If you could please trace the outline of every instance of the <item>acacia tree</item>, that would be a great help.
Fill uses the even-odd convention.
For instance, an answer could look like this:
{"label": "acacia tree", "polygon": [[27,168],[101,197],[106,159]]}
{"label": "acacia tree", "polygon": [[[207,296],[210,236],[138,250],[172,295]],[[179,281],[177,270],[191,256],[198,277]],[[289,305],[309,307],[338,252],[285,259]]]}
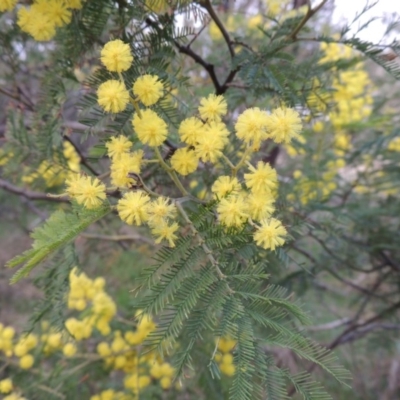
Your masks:
{"label": "acacia tree", "polygon": [[[51,216],[32,233],[33,247],[7,263],[7,267],[20,267],[11,280],[14,285],[40,264],[44,264],[36,282],[45,294],[31,321],[50,320],[35,333],[15,339],[12,327],[2,328],[0,348],[16,379],[0,381],[0,392],[35,398],[39,390],[55,398],[172,398],[198,395],[208,398],[256,399],[284,399],[297,394],[306,400],[331,398],[310,373],[317,365],[346,386],[349,375],[329,350],[316,343],[305,328],[311,320],[289,293],[313,286],[336,293],[335,280],[354,289],[359,307],[330,325],[345,329],[327,345],[331,349],[388,325],[400,306],[397,292],[389,286],[398,282],[398,218],[397,194],[391,186],[372,194],[369,188],[396,182],[397,129],[382,135],[382,126],[392,120],[382,104],[375,104],[363,59],[370,58],[397,79],[400,75],[395,56],[399,50],[394,42],[390,52],[352,37],[322,34],[325,28],[314,22],[329,4],[269,2],[265,5],[243,4],[257,15],[242,15],[241,5],[213,4],[209,1],[172,3],[98,0],[76,1],[39,0],[29,4],[1,0],[2,76],[6,84],[1,91],[7,104],[1,162],[3,168],[0,186],[7,191],[44,204]],[[135,321],[126,320],[117,312],[118,304],[107,294],[105,279],[89,279],[75,248],[75,239],[92,226],[112,233],[133,225],[128,235],[115,237],[123,247],[130,240],[145,242],[156,253],[134,282],[128,282],[126,290],[134,289]],[[313,364],[302,371],[291,371],[276,359],[280,347]],[[43,357],[69,364],[68,370],[51,370]],[[367,285],[357,283],[354,274],[373,274]],[[89,384],[75,387],[76,374],[87,375]],[[40,383],[31,382],[28,372],[34,367]],[[135,259],[123,265],[123,269],[135,269]],[[92,236],[101,241],[102,232]]]}

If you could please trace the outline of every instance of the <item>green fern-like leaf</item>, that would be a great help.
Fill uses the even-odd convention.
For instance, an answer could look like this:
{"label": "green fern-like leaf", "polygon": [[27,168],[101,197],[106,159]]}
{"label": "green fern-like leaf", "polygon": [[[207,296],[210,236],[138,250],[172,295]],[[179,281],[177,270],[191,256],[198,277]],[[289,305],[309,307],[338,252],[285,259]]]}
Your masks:
{"label": "green fern-like leaf", "polygon": [[9,261],[6,266],[11,268],[23,263],[24,264],[14,275],[11,279],[11,283],[15,283],[30,273],[33,268],[57,250],[64,246],[75,238],[78,234],[86,229],[94,222],[108,214],[111,210],[110,206],[106,205],[94,210],[82,210],[78,213],[66,213],[62,211],[57,211],[51,215],[44,225],[36,229],[31,235],[34,241],[31,249],[16,257]]}

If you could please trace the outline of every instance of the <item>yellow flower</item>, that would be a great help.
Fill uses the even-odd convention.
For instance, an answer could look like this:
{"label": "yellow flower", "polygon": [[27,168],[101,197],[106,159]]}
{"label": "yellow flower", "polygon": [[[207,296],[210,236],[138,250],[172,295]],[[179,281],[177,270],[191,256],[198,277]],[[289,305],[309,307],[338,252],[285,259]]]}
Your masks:
{"label": "yellow flower", "polygon": [[4,328],[1,333],[2,338],[6,340],[12,340],[15,334],[15,331],[13,327],[9,326],[8,326]]}
{"label": "yellow flower", "polygon": [[266,131],[266,128],[268,120],[268,115],[263,111],[258,108],[249,108],[242,113],[238,118],[235,127],[237,137],[242,140],[247,144],[251,144],[256,147],[259,147],[262,141],[268,138],[268,135]]}
{"label": "yellow flower", "polygon": [[165,388],[165,390],[170,388],[172,383],[172,381],[170,377],[163,377],[160,381],[160,385],[164,390]]}
{"label": "yellow flower", "polygon": [[169,226],[167,222],[163,222],[155,226],[151,229],[152,234],[156,237],[155,243],[159,243],[164,239],[168,241],[170,247],[174,247],[175,245],[174,241],[178,238],[175,234],[175,232],[179,229],[179,225],[177,223],[173,223]]}
{"label": "yellow flower", "polygon": [[264,219],[270,217],[275,210],[274,204],[274,198],[265,193],[257,194],[252,193],[248,196],[246,200],[248,207],[250,217],[255,221],[259,221]]}
{"label": "yellow flower", "polygon": [[112,159],[111,170],[111,183],[118,187],[129,187],[135,183],[135,179],[129,176],[130,173],[139,174],[141,169],[141,165],[143,156],[143,150],[138,150],[130,154],[128,153],[122,153],[117,159],[116,157]]}
{"label": "yellow flower", "polygon": [[227,142],[227,138],[229,134],[229,132],[224,124],[216,122],[211,122],[213,123],[205,125],[205,128],[200,137],[198,137],[198,142],[195,148],[195,151],[198,157],[202,159],[203,163],[209,161],[215,163],[222,155],[222,151]]}
{"label": "yellow flower", "polygon": [[128,153],[133,144],[129,139],[122,135],[116,137],[112,137],[105,145],[107,149],[108,154],[110,158],[117,157],[121,155],[121,154]]}
{"label": "yellow flower", "polygon": [[203,120],[214,121],[214,120],[219,121],[223,115],[225,115],[227,111],[227,104],[223,96],[221,95],[210,94],[207,98],[202,98],[200,102],[199,111],[200,115]]}
{"label": "yellow flower", "polygon": [[400,152],[400,137],[396,137],[392,139],[391,140],[389,143],[387,148],[389,151]]}
{"label": "yellow flower", "polygon": [[261,221],[261,225],[254,234],[254,240],[256,241],[257,245],[265,249],[275,250],[276,247],[282,246],[285,242],[284,238],[287,234],[286,229],[282,225],[280,221],[274,218]]}
{"label": "yellow flower", "polygon": [[18,24],[22,30],[30,34],[35,40],[40,41],[46,41],[50,40],[54,37],[56,32],[55,27],[55,22],[50,19],[49,16],[40,11],[34,4],[30,9],[23,8],[19,10],[18,15]]}
{"label": "yellow flower", "polygon": [[31,354],[27,354],[20,358],[19,365],[22,369],[29,369],[33,366],[34,362],[34,358]]}
{"label": "yellow flower", "polygon": [[70,318],[65,321],[65,326],[68,332],[73,336],[75,340],[80,341],[80,340],[89,338],[92,332],[92,326],[87,318],[83,319],[85,320],[80,321],[75,318]]}
{"label": "yellow flower", "polygon": [[105,44],[101,52],[101,61],[108,70],[114,72],[122,72],[128,70],[132,64],[133,58],[128,44],[124,43],[119,39],[116,39]]}
{"label": "yellow flower", "polygon": [[0,381],[0,393],[6,394],[12,391],[13,387],[12,380],[9,378],[7,378]]}
{"label": "yellow flower", "polygon": [[220,199],[224,197],[228,194],[236,194],[241,190],[241,186],[237,178],[236,177],[224,176],[220,176],[214,183],[211,188],[211,191]]}
{"label": "yellow flower", "polygon": [[168,8],[169,4],[166,0],[146,0],[145,3],[146,7],[148,7],[150,11],[154,12],[154,13],[158,14],[166,12],[167,8]]}
{"label": "yellow flower", "polygon": [[81,175],[76,174],[75,176],[70,179],[66,182],[67,186],[67,193],[77,201],[77,203],[82,205],[88,209],[93,209],[99,207],[103,202],[106,198],[106,187],[99,179]]}
{"label": "yellow flower", "polygon": [[134,129],[139,139],[142,143],[147,144],[152,147],[156,147],[161,145],[167,137],[168,132],[166,123],[153,111],[149,109],[141,110],[141,117],[136,113],[133,118],[132,123]]}
{"label": "yellow flower", "polygon": [[217,206],[217,210],[220,222],[224,225],[228,227],[240,227],[245,223],[248,218],[247,206],[244,200],[243,196],[231,196],[222,199]]}
{"label": "yellow flower", "polygon": [[179,127],[178,132],[182,141],[189,145],[193,146],[197,144],[198,140],[201,135],[203,131],[204,125],[198,118],[194,117],[190,117],[182,121]]}
{"label": "yellow flower", "polygon": [[75,9],[81,9],[83,5],[82,4],[82,0],[64,0],[65,3],[68,8]]}
{"label": "yellow flower", "polygon": [[117,113],[125,110],[127,105],[129,101],[129,94],[125,87],[123,83],[117,80],[108,80],[100,85],[97,91],[98,101],[99,105],[107,112]]}
{"label": "yellow flower", "polygon": [[163,93],[163,85],[157,76],[147,74],[138,78],[135,82],[133,86],[133,92],[145,106],[149,106],[153,105],[162,97]]}
{"label": "yellow flower", "polygon": [[181,148],[175,151],[173,155],[170,160],[172,167],[181,175],[185,176],[193,172],[197,169],[198,165],[199,159],[195,152],[189,148],[185,147],[186,148]]}
{"label": "yellow flower", "polygon": [[68,343],[66,343],[63,348],[63,354],[67,357],[71,357],[75,355],[77,351],[77,348],[75,344],[70,342]]}
{"label": "yellow flower", "polygon": [[147,221],[149,216],[148,213],[148,204],[150,201],[150,197],[144,192],[139,191],[137,192],[129,192],[124,195],[123,198],[118,201],[117,208],[120,218],[124,221],[130,225],[134,224],[138,226]]}
{"label": "yellow flower", "polygon": [[235,372],[235,365],[233,364],[228,364],[222,363],[224,364],[220,364],[220,366],[219,366],[222,373],[227,376],[233,376]]}
{"label": "yellow flower", "polygon": [[97,346],[97,352],[100,356],[105,357],[110,356],[112,353],[111,349],[108,343],[106,342],[100,342]]}
{"label": "yellow flower", "polygon": [[149,203],[147,210],[149,216],[148,220],[150,225],[156,226],[165,222],[169,218],[174,218],[176,214],[176,206],[173,204],[169,204],[169,198],[160,197],[155,200]]}
{"label": "yellow flower", "polygon": [[251,172],[248,174],[244,174],[245,181],[248,188],[250,188],[253,193],[257,194],[268,193],[276,189],[278,184],[276,171],[267,164],[259,161],[256,168],[249,166]]}
{"label": "yellow flower", "polygon": [[16,5],[17,1],[18,0],[0,0],[0,12],[11,11],[13,10]]}
{"label": "yellow flower", "polygon": [[301,120],[298,112],[292,109],[288,108],[277,108],[271,113],[273,114],[267,116],[267,126],[268,132],[276,143],[289,143],[293,138],[297,138],[302,128]]}
{"label": "yellow flower", "polygon": [[36,0],[33,7],[38,7],[38,9],[54,23],[57,28],[70,23],[72,17],[72,13],[68,9],[63,1],[55,0]]}

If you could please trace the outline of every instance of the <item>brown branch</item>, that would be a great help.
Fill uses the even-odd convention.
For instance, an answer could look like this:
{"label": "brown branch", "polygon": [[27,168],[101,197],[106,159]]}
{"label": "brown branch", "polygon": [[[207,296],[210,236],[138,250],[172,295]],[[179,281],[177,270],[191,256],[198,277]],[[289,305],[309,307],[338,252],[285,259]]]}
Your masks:
{"label": "brown branch", "polygon": [[63,138],[63,139],[71,144],[74,148],[76,152],[79,156],[80,160],[80,164],[86,167],[93,175],[98,176],[99,174],[88,162],[86,158],[78,147],[68,136],[64,135]]}
{"label": "brown branch", "polygon": [[228,33],[225,28],[215,11],[211,4],[210,0],[205,0],[199,3],[208,11],[208,12],[210,16],[215,23],[219,29],[227,45],[230,54],[232,59],[235,55],[234,48],[233,48],[231,40]]}
{"label": "brown branch", "polygon": [[309,5],[307,12],[296,28],[288,35],[288,39],[295,40],[296,40],[297,36],[297,35],[304,26],[312,16],[314,16],[325,4],[328,0],[322,0],[322,1],[319,5],[312,9]]}
{"label": "brown branch", "polygon": [[201,65],[207,72],[211,79],[213,83],[215,88],[216,94],[221,94],[222,87],[221,86],[219,82],[215,73],[215,69],[214,65],[207,62],[199,55],[193,51],[190,47],[179,44],[178,41],[174,40],[174,43],[180,53],[185,54],[192,58],[195,62]]}
{"label": "brown branch", "polygon": [[43,200],[47,201],[54,202],[68,203],[69,201],[67,197],[53,197],[49,196],[45,193],[32,191],[27,189],[21,188],[12,184],[7,181],[0,179],[0,188],[6,191],[26,198],[32,200]]}

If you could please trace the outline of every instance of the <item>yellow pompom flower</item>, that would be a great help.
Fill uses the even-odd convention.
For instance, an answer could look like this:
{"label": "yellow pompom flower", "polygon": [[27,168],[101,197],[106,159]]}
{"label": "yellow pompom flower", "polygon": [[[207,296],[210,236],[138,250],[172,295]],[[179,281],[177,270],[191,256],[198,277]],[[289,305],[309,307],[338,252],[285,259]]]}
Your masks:
{"label": "yellow pompom flower", "polygon": [[107,69],[112,72],[123,72],[129,69],[132,64],[133,58],[129,45],[123,42],[119,39],[116,39],[105,44],[101,52],[101,61]]}
{"label": "yellow pompom flower", "polygon": [[6,394],[12,391],[13,387],[12,380],[9,378],[7,378],[0,381],[0,393]]}
{"label": "yellow pompom flower", "polygon": [[200,105],[198,109],[201,117],[203,120],[214,121],[220,121],[221,117],[225,115],[227,111],[227,104],[223,96],[221,95],[210,94],[207,98],[202,98],[200,101]]}
{"label": "yellow pompom flower", "polygon": [[67,357],[71,357],[75,355],[77,351],[77,348],[75,344],[70,342],[68,343],[66,343],[63,348],[63,354]]}
{"label": "yellow pompom flower", "polygon": [[116,137],[112,137],[110,141],[108,141],[105,145],[107,149],[108,155],[110,158],[119,157],[121,154],[128,153],[131,148],[133,144],[129,139],[122,135]]}
{"label": "yellow pompom flower", "polygon": [[139,191],[135,192],[129,192],[124,195],[123,198],[118,201],[117,208],[120,218],[128,224],[130,225],[134,224],[140,226],[142,223],[147,221],[149,216],[148,213],[148,205],[150,201],[150,197],[146,193]]}
{"label": "yellow pompom flower", "polygon": [[18,13],[18,24],[22,30],[30,34],[35,40],[40,41],[46,41],[50,40],[55,36],[56,30],[55,22],[50,19],[49,16],[40,11],[34,4],[30,9],[22,8]]}
{"label": "yellow pompom flower", "polygon": [[282,246],[285,242],[284,238],[287,234],[286,229],[282,225],[280,221],[274,218],[261,221],[261,225],[254,234],[254,240],[256,241],[257,245],[265,249],[275,250],[276,247]]}
{"label": "yellow pompom flower", "polygon": [[134,129],[139,139],[142,143],[147,144],[152,147],[156,147],[161,145],[167,137],[168,132],[167,128],[167,124],[153,111],[149,109],[141,110],[141,117],[136,113],[133,118],[132,123]]}
{"label": "yellow pompom flower", "polygon": [[387,148],[389,151],[400,152],[400,137],[396,137],[392,139],[391,139],[389,143]]}
{"label": "yellow pompom flower", "polygon": [[247,196],[246,200],[248,207],[249,214],[252,220],[259,221],[270,217],[275,210],[274,203],[274,198],[265,193],[260,193],[262,194],[256,193],[257,194],[252,193]]}
{"label": "yellow pompom flower", "polygon": [[11,11],[13,10],[16,5],[17,1],[18,0],[0,0],[0,12]]}
{"label": "yellow pompom flower", "polygon": [[108,343],[106,342],[100,342],[97,346],[97,352],[100,356],[105,357],[110,356],[112,353],[111,349]]}
{"label": "yellow pompom flower", "polygon": [[221,199],[222,198],[229,194],[237,194],[241,190],[241,186],[237,178],[236,177],[224,176],[220,176],[214,183],[211,188],[211,190],[215,195],[217,197]]}
{"label": "yellow pompom flower", "polygon": [[151,229],[151,233],[156,237],[155,243],[159,243],[163,240],[167,240],[169,244],[170,247],[175,247],[175,243],[173,242],[178,238],[175,234],[175,232],[179,229],[179,225],[176,223],[172,223],[170,226],[166,221],[155,226]]}
{"label": "yellow pompom flower", "polygon": [[217,206],[217,210],[220,222],[227,227],[240,227],[245,223],[248,218],[248,210],[247,205],[243,196],[231,196],[222,199]]}
{"label": "yellow pompom flower", "polygon": [[117,113],[125,110],[127,105],[129,101],[129,93],[126,89],[124,84],[117,80],[108,80],[100,85],[97,91],[98,101],[99,105],[107,112]]}
{"label": "yellow pompom flower", "polygon": [[31,354],[27,354],[20,358],[19,365],[22,369],[29,369],[33,366],[34,362],[34,358]]}
{"label": "yellow pompom flower", "polygon": [[297,138],[302,128],[301,120],[298,112],[292,109],[288,108],[277,108],[271,113],[273,114],[267,116],[267,126],[268,132],[276,143],[283,143],[288,144],[293,138]]}
{"label": "yellow pompom flower", "polygon": [[153,105],[162,97],[164,88],[162,83],[157,76],[147,74],[138,78],[135,82],[133,86],[133,92],[146,107]]}
{"label": "yellow pompom flower", "polygon": [[219,365],[221,371],[224,375],[229,376],[233,376],[235,372],[235,365],[233,364],[229,364],[223,363]]}
{"label": "yellow pompom flower", "polygon": [[204,124],[198,118],[194,117],[190,117],[182,121],[179,127],[178,132],[182,141],[189,145],[194,146],[198,143],[198,139],[201,135],[204,129]]}
{"label": "yellow pompom flower", "polygon": [[251,172],[247,174],[244,174],[245,181],[248,188],[250,188],[253,193],[257,194],[268,193],[276,189],[278,184],[276,171],[268,164],[259,161],[256,168],[252,166],[248,166]]}
{"label": "yellow pompom flower", "polygon": [[25,7],[22,7],[18,10],[17,15],[17,24],[24,32],[28,32],[28,29],[29,23],[31,19],[31,10]]}
{"label": "yellow pompom flower", "polygon": [[38,6],[41,11],[54,23],[57,28],[70,23],[72,16],[71,12],[63,1],[55,0],[36,0],[33,7]]}
{"label": "yellow pompom flower", "polygon": [[211,124],[206,124],[204,130],[201,135],[198,139],[198,143],[195,147],[195,151],[198,157],[204,162],[211,161],[209,162],[215,163],[222,155],[222,151],[224,147],[227,143],[229,132],[224,124],[216,122],[212,122]]}
{"label": "yellow pompom flower", "polygon": [[259,147],[262,141],[268,138],[268,133],[267,135],[266,129],[268,118],[267,114],[263,111],[258,108],[249,108],[242,113],[238,118],[235,127],[237,137],[242,140],[247,144],[251,144],[256,147]]}
{"label": "yellow pompom flower", "polygon": [[13,328],[14,327],[8,326],[4,328],[1,333],[2,338],[6,340],[12,340],[14,337],[15,333],[15,329]]}
{"label": "yellow pompom flower", "polygon": [[160,381],[160,385],[164,390],[165,388],[165,390],[170,388],[172,383],[172,379],[169,377],[163,377]]}
{"label": "yellow pompom flower", "polygon": [[170,160],[172,166],[175,171],[184,176],[194,172],[198,166],[199,159],[194,151],[190,149],[185,147],[186,148],[181,148],[175,151],[173,155]]}
{"label": "yellow pompom flower", "polygon": [[134,178],[129,176],[130,173],[138,174],[140,173],[143,156],[144,155],[143,150],[138,150],[132,153],[123,153],[118,157],[112,158],[111,169],[111,183],[118,187],[129,187],[136,182]]}
{"label": "yellow pompom flower", "polygon": [[106,198],[106,188],[104,184],[98,179],[76,174],[73,178],[67,180],[67,193],[77,201],[77,203],[82,205],[88,209],[93,209],[99,207],[103,202]]}
{"label": "yellow pompom flower", "polygon": [[169,218],[174,218],[177,212],[175,204],[170,204],[168,198],[160,197],[155,200],[150,202],[148,205],[147,211],[149,216],[148,220],[150,225],[155,226],[164,222]]}

